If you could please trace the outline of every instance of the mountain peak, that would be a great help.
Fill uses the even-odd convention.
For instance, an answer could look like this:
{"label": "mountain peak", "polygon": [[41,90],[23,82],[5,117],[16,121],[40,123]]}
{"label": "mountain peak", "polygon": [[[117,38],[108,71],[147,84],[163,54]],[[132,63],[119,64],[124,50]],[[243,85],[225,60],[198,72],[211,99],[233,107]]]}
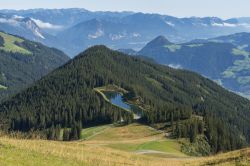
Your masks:
{"label": "mountain peak", "polygon": [[86,50],[79,54],[78,55],[77,57],[81,59],[82,58],[86,56],[96,56],[96,53],[99,52],[103,52],[112,51],[112,50],[104,45],[94,45],[96,46],[92,46],[86,49]]}
{"label": "mountain peak", "polygon": [[161,46],[167,45],[170,44],[174,44],[172,43],[168,40],[166,40],[168,39],[164,36],[161,35],[157,37],[148,44],[151,44]]}
{"label": "mountain peak", "polygon": [[167,49],[164,49],[164,46],[168,45],[172,45],[174,43],[172,43],[168,40],[166,40],[168,39],[164,36],[161,35],[157,37],[148,43],[145,47],[140,50],[138,54],[141,55],[148,55],[153,54],[154,50],[162,49],[162,47],[165,51]]}
{"label": "mountain peak", "polygon": [[168,45],[174,44],[172,43],[168,40],[167,39],[165,36],[161,35],[157,37],[148,43],[139,53],[139,54],[144,55],[148,54],[149,52],[147,51],[157,48],[163,48],[163,46]]}
{"label": "mountain peak", "polygon": [[90,47],[83,52],[96,51],[101,51],[99,50],[106,51],[111,51],[111,49],[104,45],[97,45]]}

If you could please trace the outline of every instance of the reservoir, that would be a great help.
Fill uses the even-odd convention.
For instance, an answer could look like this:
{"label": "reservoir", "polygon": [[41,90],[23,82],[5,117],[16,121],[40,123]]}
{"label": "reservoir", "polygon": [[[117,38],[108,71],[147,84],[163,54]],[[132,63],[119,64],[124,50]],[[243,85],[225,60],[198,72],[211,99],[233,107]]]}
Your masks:
{"label": "reservoir", "polygon": [[109,99],[111,103],[115,105],[125,109],[133,112],[134,114],[134,119],[140,119],[141,117],[141,109],[136,106],[135,106],[131,104],[126,103],[123,98],[123,97],[120,93],[116,92],[107,91],[103,91],[103,92],[108,99]]}

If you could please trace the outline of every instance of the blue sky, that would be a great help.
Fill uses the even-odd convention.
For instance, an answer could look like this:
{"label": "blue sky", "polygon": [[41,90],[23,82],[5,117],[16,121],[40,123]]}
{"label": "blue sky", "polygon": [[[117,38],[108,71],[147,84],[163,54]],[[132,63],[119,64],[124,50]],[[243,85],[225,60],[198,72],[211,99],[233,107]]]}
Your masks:
{"label": "blue sky", "polygon": [[0,9],[17,9],[40,8],[69,8],[76,7],[83,8],[94,11],[137,11],[149,13],[155,13],[166,14],[179,17],[200,16],[216,16],[224,18],[237,17],[247,16],[250,17],[250,0],[0,0]]}

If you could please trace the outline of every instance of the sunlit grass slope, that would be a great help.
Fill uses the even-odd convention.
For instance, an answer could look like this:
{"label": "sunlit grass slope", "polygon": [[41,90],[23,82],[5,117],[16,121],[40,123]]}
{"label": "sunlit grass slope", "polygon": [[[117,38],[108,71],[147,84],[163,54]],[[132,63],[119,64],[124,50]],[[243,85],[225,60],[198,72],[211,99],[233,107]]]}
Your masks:
{"label": "sunlit grass slope", "polygon": [[0,165],[8,166],[9,165],[14,166],[18,165],[23,166],[31,165],[40,166],[46,165],[65,166],[79,166],[83,165],[90,166],[124,166],[131,165],[146,166],[191,165],[240,165],[250,165],[250,150],[246,149],[209,157],[196,158],[187,156],[180,151],[180,146],[177,141],[165,138],[164,134],[147,126],[136,124],[130,124],[132,125],[116,127],[115,125],[107,125],[83,129],[82,136],[88,139],[72,142],[49,141],[45,140],[32,140],[8,138],[4,136],[0,137]]}
{"label": "sunlit grass slope", "polygon": [[8,88],[0,84],[0,90],[4,90]]}
{"label": "sunlit grass slope", "polygon": [[23,42],[24,40],[20,38],[0,32],[0,36],[4,39],[4,46],[2,47],[0,47],[0,50],[3,50],[7,52],[15,52],[25,54],[32,54],[31,52],[17,45],[16,42],[19,43]]}

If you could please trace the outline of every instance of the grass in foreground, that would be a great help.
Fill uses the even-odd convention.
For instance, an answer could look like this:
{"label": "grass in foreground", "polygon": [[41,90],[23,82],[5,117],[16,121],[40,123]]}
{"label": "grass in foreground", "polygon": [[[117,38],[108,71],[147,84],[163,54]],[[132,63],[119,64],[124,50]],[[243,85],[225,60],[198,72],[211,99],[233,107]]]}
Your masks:
{"label": "grass in foreground", "polygon": [[13,166],[20,165],[31,166],[36,165],[43,166],[47,166],[48,163],[50,163],[54,166],[69,165],[79,165],[82,163],[81,162],[68,159],[50,154],[44,154],[34,150],[26,148],[25,149],[10,145],[11,144],[3,144],[5,145],[0,144],[0,165],[7,166]]}
{"label": "grass in foreground", "polygon": [[[173,165],[177,166],[182,165],[186,165],[190,166],[197,165],[250,165],[250,148],[232,152],[209,157],[178,157],[174,154],[173,156],[162,153],[136,153],[140,150],[152,150],[159,151],[171,154],[181,153],[178,149],[178,144],[173,140],[165,139],[162,133],[145,126],[138,124],[131,124],[131,125],[120,127],[109,126],[107,125],[94,128],[85,129],[83,132],[89,139],[85,140],[70,142],[51,141],[45,140],[35,140],[15,139],[2,136],[0,139],[0,165],[11,165],[29,166],[58,165],[62,166],[66,165],[79,166],[83,165],[90,166],[123,166],[127,165],[144,166],[164,166]],[[104,131],[100,130],[104,127]]]}
{"label": "grass in foreground", "polygon": [[138,124],[129,124],[131,125],[124,126],[120,126],[116,127],[114,126],[106,130],[106,131],[94,136],[91,140],[100,141],[123,141],[138,140],[142,139],[155,137],[155,138],[159,137],[163,137],[162,136],[161,132],[157,131],[154,129],[150,127]]}
{"label": "grass in foreground", "polygon": [[82,130],[81,135],[81,139],[87,140],[90,139],[96,135],[101,133],[102,132],[103,132],[107,129],[111,127],[111,125],[104,125],[102,126],[93,127],[87,128]]}
{"label": "grass in foreground", "polygon": [[180,151],[180,146],[176,141],[172,140],[155,140],[157,141],[152,141],[141,143],[127,144],[129,143],[113,144],[109,144],[108,147],[124,151],[133,152],[140,154],[157,154],[161,156],[168,157],[187,157],[186,155],[181,152]]}
{"label": "grass in foreground", "polygon": [[[1,152],[0,165],[38,165],[53,165],[57,162],[63,165],[82,165],[99,166],[122,165],[141,165],[145,166],[150,165],[158,165],[156,166],[166,165],[165,163],[169,163],[167,165],[180,165],[181,162],[175,159],[168,159],[170,160],[156,158],[154,157],[141,155],[133,153],[125,152],[113,149],[100,145],[90,144],[83,142],[72,142],[68,143],[64,142],[46,141],[40,140],[21,140],[5,138],[0,138],[0,142],[5,146],[11,146],[19,150],[15,150],[15,153],[8,152],[7,154],[5,150],[0,149]],[[32,154],[35,155],[32,157],[28,157]],[[15,157],[9,161],[8,159]],[[65,162],[60,162],[60,160]]]}
{"label": "grass in foreground", "polygon": [[[118,150],[142,154],[164,154],[164,156],[186,157],[187,156],[180,151],[180,144],[175,140],[170,139],[166,139],[163,133],[154,129],[150,127],[138,124],[131,124],[127,126],[114,127],[114,126],[107,128],[103,131],[98,134],[96,134],[89,139],[89,143],[100,143],[108,147]],[[101,127],[97,127],[97,129],[99,128]]]}

